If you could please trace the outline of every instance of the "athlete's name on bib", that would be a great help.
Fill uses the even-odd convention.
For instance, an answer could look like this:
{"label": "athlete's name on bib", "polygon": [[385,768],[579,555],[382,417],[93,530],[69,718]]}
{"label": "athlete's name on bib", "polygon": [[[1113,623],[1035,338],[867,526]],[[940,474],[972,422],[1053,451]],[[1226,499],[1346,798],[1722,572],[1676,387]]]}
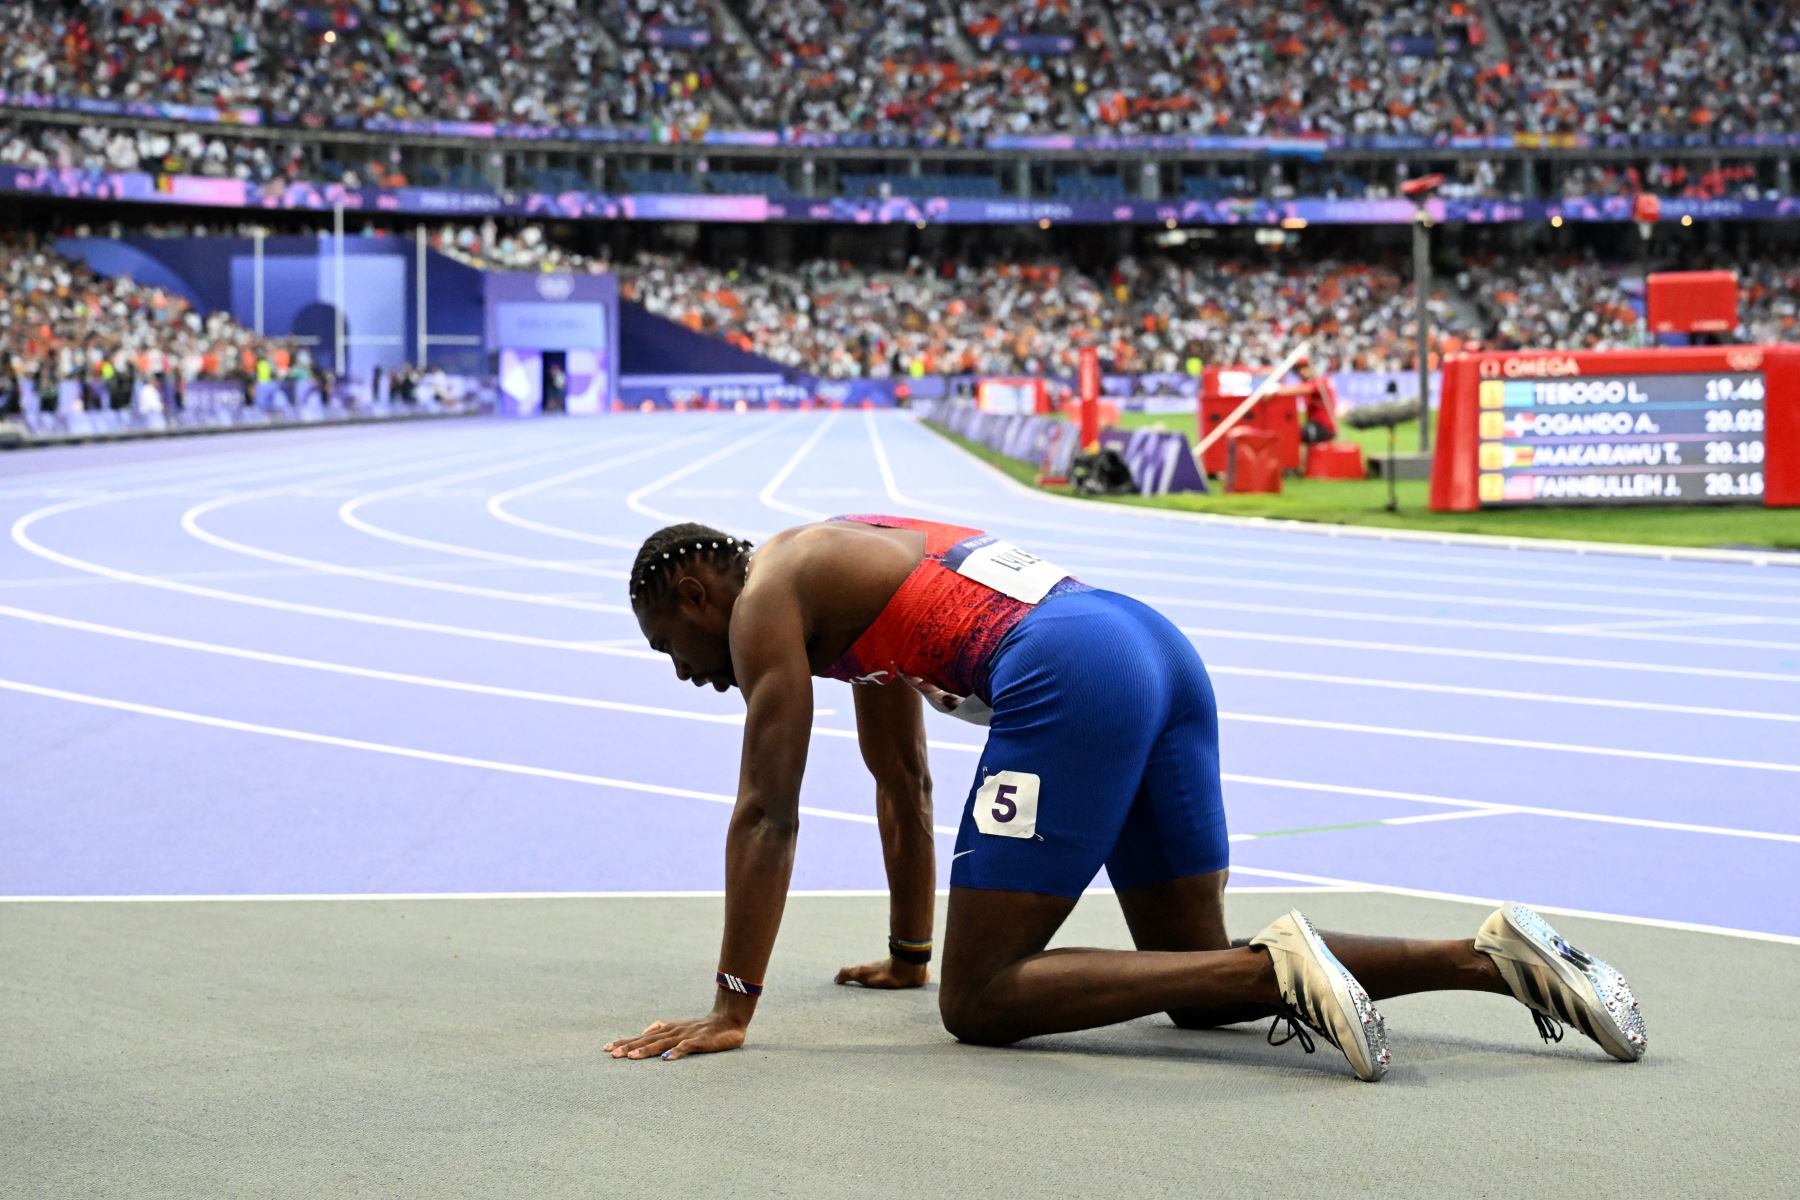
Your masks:
{"label": "athlete's name on bib", "polygon": [[1004,595],[1028,604],[1037,604],[1068,574],[1062,569],[1005,541],[986,534],[957,544],[943,558],[944,565],[960,574]]}

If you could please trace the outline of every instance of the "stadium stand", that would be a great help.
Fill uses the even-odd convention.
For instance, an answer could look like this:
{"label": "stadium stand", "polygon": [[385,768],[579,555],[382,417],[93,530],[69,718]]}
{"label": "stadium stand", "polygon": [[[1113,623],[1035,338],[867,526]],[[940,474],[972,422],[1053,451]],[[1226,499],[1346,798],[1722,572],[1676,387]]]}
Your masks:
{"label": "stadium stand", "polygon": [[[1558,347],[1611,348],[1635,344],[1638,316],[1622,289],[1618,273],[1590,260],[1577,259],[1546,265],[1488,260],[1471,264],[1462,283],[1465,290],[1475,296],[1489,322],[1487,341],[1502,348]],[[1480,272],[1479,286],[1474,272]]]}
{"label": "stadium stand", "polygon": [[[471,265],[498,270],[619,274],[624,295],[651,311],[779,363],[830,377],[889,377],[911,373],[1069,373],[1084,346],[1096,346],[1118,371],[1180,372],[1192,356],[1210,363],[1273,361],[1301,337],[1313,338],[1316,358],[1330,370],[1398,371],[1415,367],[1411,290],[1405,267],[1380,258],[1126,253],[1102,271],[1085,270],[1055,255],[955,254],[883,267],[836,257],[783,263],[731,260],[729,267],[693,255],[640,249],[617,258],[572,250],[540,225],[450,223],[432,231],[431,245]],[[83,378],[107,361],[119,372],[157,370],[203,379],[242,369],[246,354],[305,364],[306,352],[255,337],[220,314],[201,320],[179,298],[123,280],[100,280],[35,235],[13,234],[4,245],[8,306],[0,314],[0,361],[11,375]],[[1432,296],[1433,353],[1474,346],[1612,348],[1643,344],[1637,265],[1606,262],[1588,252],[1549,259],[1485,252],[1468,256]],[[1741,258],[1743,340],[1785,341],[1800,327],[1800,271],[1787,256],[1774,253]],[[114,221],[102,234],[186,236],[248,234],[250,226],[169,223],[121,226]]]}
{"label": "stadium stand", "polygon": [[[1767,196],[1789,189],[1788,167],[1768,155],[1711,157],[1678,143],[1697,137],[1780,137],[1800,128],[1791,76],[1800,20],[1784,5],[1689,0],[1668,7],[1667,20],[1615,0],[1591,10],[1539,0],[1513,5],[1386,0],[1128,0],[894,1],[852,6],[812,0],[524,0],[383,0],[378,4],[162,0],[21,0],[11,5],[0,75],[0,165],[367,186],[420,185],[500,192],[653,191],[910,197],[1219,200],[1242,196],[1380,199],[1397,194],[1399,153],[1343,160],[1176,165],[1163,180],[1140,180],[1141,162],[1041,163],[1031,171],[999,158],[1009,139],[1183,137],[1444,139],[1577,134],[1649,138],[1631,157],[1494,161],[1464,146],[1443,162],[1447,197],[1509,199],[1633,194],[1712,200]],[[734,131],[750,155],[769,141],[847,140],[863,148],[996,147],[985,163],[947,170],[941,162],[847,159],[803,175],[754,158],[705,171],[693,155],[597,153],[590,136],[631,135],[638,145],[684,148],[704,136]],[[526,129],[544,152],[487,154],[477,139]],[[148,121],[95,105],[181,105]]]}
{"label": "stadium stand", "polygon": [[327,159],[299,144],[278,145],[271,142],[226,136],[208,128],[137,128],[122,126],[75,125],[9,120],[0,122],[0,163],[24,166],[120,171],[145,171],[247,179],[264,182],[280,176],[292,178],[328,178],[331,174]]}
{"label": "stadium stand", "polygon": [[309,353],[284,342],[258,337],[220,311],[203,316],[178,295],[133,283],[129,278],[103,279],[33,235],[0,232],[0,287],[6,297],[0,307],[0,381],[10,406],[16,407],[23,382],[29,380],[40,397],[54,397],[62,381],[80,381],[89,407],[125,407],[139,379],[181,381],[251,377],[259,360],[268,360],[278,371],[312,373]]}
{"label": "stadium stand", "polygon": [[[788,267],[746,263],[730,270],[673,254],[643,252],[617,263],[564,250],[533,225],[485,244],[466,227],[440,230],[435,244],[473,264],[507,270],[618,272],[624,295],[654,312],[780,363],[835,377],[900,375],[914,368],[930,373],[1064,373],[1073,369],[1082,346],[1097,346],[1120,371],[1177,372],[1193,354],[1209,362],[1275,361],[1295,337],[1318,336],[1321,361],[1342,369],[1397,369],[1412,365],[1411,292],[1392,268],[1337,261],[1272,266],[1234,259],[1123,258],[1103,278],[1057,260],[927,263],[916,258],[899,269],[878,269],[838,260],[816,260]],[[1452,314],[1446,300],[1433,299],[1437,321],[1448,323]]]}
{"label": "stadium stand", "polygon": [[994,3],[905,0],[838,6],[814,0],[526,0],[502,5],[463,0],[384,0],[379,6],[168,0],[27,1],[9,6],[8,52],[0,60],[0,88],[10,93],[258,109],[268,120],[340,125],[381,118],[656,128],[678,138],[719,126],[925,136],[957,144],[994,133],[1054,132],[1389,135],[1523,131],[1751,132],[1795,127],[1791,54],[1771,53],[1800,21],[1785,5],[1701,0],[1655,7],[1608,0],[1597,12],[1543,0],[1495,6],[1415,0],[1311,0],[1296,6],[1264,0],[1149,0]]}
{"label": "stadium stand", "polygon": [[1518,128],[1556,132],[1741,133],[1796,128],[1795,56],[1780,45],[1800,28],[1800,16],[1789,4],[1704,0],[1648,6],[1616,0],[1577,6],[1546,0],[1527,0],[1492,6],[1510,42],[1509,69],[1495,98]]}

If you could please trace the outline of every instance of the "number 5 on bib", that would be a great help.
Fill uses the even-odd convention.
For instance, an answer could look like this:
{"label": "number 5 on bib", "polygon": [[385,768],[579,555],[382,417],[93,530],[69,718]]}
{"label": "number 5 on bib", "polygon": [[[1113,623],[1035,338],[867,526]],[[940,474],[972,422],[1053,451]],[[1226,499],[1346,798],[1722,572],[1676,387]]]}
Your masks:
{"label": "number 5 on bib", "polygon": [[990,835],[1020,838],[1034,838],[1038,804],[1040,780],[1036,774],[1008,771],[1000,771],[986,777],[977,792],[974,804],[974,816],[979,832]]}

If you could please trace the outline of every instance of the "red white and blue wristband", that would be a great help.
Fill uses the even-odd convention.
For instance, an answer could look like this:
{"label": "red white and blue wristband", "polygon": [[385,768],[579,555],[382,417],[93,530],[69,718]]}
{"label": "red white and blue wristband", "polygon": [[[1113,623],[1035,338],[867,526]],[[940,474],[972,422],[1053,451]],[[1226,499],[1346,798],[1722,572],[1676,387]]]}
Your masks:
{"label": "red white and blue wristband", "polygon": [[722,989],[753,997],[760,996],[764,989],[763,984],[748,981],[719,970],[716,974],[716,985]]}

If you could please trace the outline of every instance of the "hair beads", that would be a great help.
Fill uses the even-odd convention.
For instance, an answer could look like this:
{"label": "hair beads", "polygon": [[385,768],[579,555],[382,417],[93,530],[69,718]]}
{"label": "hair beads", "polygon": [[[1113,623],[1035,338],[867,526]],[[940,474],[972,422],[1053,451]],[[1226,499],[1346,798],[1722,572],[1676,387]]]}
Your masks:
{"label": "hair beads", "polygon": [[661,597],[684,564],[695,561],[706,562],[723,571],[749,553],[752,545],[748,540],[739,539],[711,527],[695,523],[684,523],[667,527],[651,535],[642,545],[631,570],[629,592],[634,607]]}

